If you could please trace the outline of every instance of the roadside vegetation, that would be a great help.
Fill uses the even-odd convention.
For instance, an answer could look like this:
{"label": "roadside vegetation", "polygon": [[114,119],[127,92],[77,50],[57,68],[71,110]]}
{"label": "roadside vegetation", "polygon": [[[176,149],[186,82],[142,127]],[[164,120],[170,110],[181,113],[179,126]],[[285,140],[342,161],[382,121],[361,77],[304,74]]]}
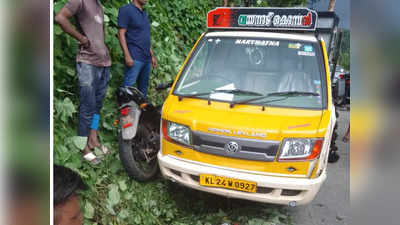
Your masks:
{"label": "roadside vegetation", "polygon": [[350,71],[350,30],[343,30],[343,34],[342,39],[340,51],[339,64],[340,65],[345,69],[348,71]]}

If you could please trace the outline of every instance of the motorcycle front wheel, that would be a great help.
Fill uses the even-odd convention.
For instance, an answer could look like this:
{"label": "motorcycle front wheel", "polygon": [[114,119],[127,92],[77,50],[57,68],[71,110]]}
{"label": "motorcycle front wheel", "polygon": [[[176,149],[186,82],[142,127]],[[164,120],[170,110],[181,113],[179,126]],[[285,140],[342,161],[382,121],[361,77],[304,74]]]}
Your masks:
{"label": "motorcycle front wheel", "polygon": [[128,140],[123,140],[122,135],[119,135],[119,153],[120,159],[123,165],[129,176],[133,178],[138,181],[146,181],[150,180],[155,177],[158,171],[157,153],[159,149],[159,141],[156,139],[160,137],[153,132],[152,132],[144,126],[139,125],[135,138]]}

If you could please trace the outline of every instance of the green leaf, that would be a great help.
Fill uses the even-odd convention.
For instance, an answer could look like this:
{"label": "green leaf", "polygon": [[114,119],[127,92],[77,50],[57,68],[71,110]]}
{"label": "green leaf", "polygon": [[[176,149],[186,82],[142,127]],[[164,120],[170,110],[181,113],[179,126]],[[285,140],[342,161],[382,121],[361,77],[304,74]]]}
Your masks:
{"label": "green leaf", "polygon": [[114,160],[109,167],[110,171],[114,174],[120,170],[121,169],[122,169],[121,165],[121,161],[117,160]]}
{"label": "green leaf", "polygon": [[151,25],[155,27],[158,27],[160,24],[158,22],[154,21],[154,23],[153,21]]}
{"label": "green leaf", "polygon": [[102,124],[104,128],[106,128],[108,130],[112,130],[113,129],[113,125],[112,127],[109,123],[108,124],[105,120]]}
{"label": "green leaf", "polygon": [[141,219],[140,215],[136,215],[134,218],[134,222],[137,224],[141,224]]}
{"label": "green leaf", "polygon": [[114,184],[111,184],[109,187],[108,199],[111,205],[112,206],[113,206],[119,203],[120,199],[120,195],[118,190],[118,186]]}
{"label": "green leaf", "polygon": [[65,154],[69,153],[69,150],[63,145],[59,145],[54,149],[57,149],[60,153]]}
{"label": "green leaf", "polygon": [[106,202],[106,208],[111,215],[116,215],[115,210],[114,212],[113,206],[110,202],[109,200],[107,201]]}
{"label": "green leaf", "polygon": [[74,95],[74,94],[68,91],[60,89],[56,89],[57,92],[64,93],[70,95]]}
{"label": "green leaf", "polygon": [[55,104],[56,116],[61,119],[64,123],[67,122],[68,119],[72,117],[73,113],[77,112],[76,111],[75,107],[71,100],[67,97],[62,101],[56,101]]}
{"label": "green leaf", "polygon": [[104,15],[104,22],[107,23],[111,20],[109,18],[105,13]]}
{"label": "green leaf", "polygon": [[59,3],[55,3],[53,8],[55,13],[56,13],[63,7],[64,3],[62,2],[57,2]]}
{"label": "green leaf", "polygon": [[126,185],[125,180],[122,180],[118,182],[119,186],[119,188],[122,190],[120,191],[124,191],[127,190],[127,186]]}
{"label": "green leaf", "polygon": [[170,219],[174,218],[174,213],[170,210],[168,210],[166,216],[166,217]]}
{"label": "green leaf", "polygon": [[92,219],[94,215],[95,210],[91,204],[90,202],[86,201],[85,207],[83,208],[85,208],[84,215],[85,218]]}
{"label": "green leaf", "polygon": [[72,137],[72,140],[75,146],[80,150],[84,149],[86,147],[88,138],[86,137],[79,136],[76,136]]}
{"label": "green leaf", "polygon": [[128,200],[132,199],[132,195],[133,197],[132,193],[126,193],[125,196],[124,196],[126,200]]}
{"label": "green leaf", "polygon": [[67,74],[69,74],[71,76],[75,76],[75,70],[71,68],[67,68]]}
{"label": "green leaf", "polygon": [[97,147],[95,147],[94,152],[95,155],[98,156],[104,155],[103,151]]}
{"label": "green leaf", "polygon": [[62,29],[58,26],[54,26],[54,33],[57,35],[61,35],[63,33]]}
{"label": "green leaf", "polygon": [[119,218],[124,219],[128,217],[129,215],[129,214],[128,210],[124,209],[122,209],[118,215]]}

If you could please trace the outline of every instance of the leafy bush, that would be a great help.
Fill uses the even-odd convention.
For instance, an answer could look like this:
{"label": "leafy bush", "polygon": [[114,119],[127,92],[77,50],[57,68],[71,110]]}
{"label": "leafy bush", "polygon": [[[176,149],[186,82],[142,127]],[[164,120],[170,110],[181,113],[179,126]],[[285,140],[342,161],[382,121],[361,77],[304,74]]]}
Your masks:
{"label": "leafy bush", "polygon": [[350,31],[348,30],[344,30],[343,33],[342,41],[341,45],[339,61],[339,65],[340,65],[347,70],[350,70]]}

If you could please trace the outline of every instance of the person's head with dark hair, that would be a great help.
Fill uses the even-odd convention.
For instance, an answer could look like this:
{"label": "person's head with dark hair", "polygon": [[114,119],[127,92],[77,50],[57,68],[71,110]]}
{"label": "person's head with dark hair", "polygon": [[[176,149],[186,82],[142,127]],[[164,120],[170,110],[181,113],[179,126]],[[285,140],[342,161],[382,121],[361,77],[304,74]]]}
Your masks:
{"label": "person's head with dark hair", "polygon": [[54,193],[53,197],[54,215],[54,225],[81,225],[83,221],[82,215],[79,204],[79,200],[75,192],[79,189],[86,189],[86,186],[83,182],[80,176],[75,172],[68,168],[62,166],[54,165]]}

